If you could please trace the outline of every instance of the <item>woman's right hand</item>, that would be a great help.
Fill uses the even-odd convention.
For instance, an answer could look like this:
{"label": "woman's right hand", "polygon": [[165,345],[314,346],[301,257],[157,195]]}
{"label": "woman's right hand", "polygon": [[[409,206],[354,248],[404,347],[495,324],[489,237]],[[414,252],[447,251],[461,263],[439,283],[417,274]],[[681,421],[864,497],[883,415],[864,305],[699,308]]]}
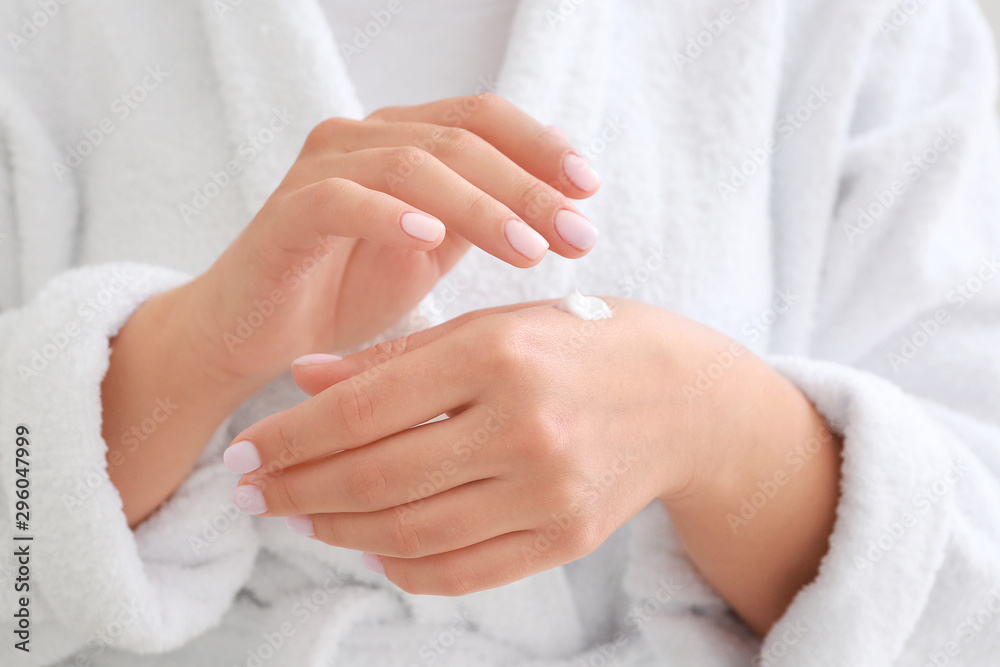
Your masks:
{"label": "woman's right hand", "polygon": [[338,350],[358,345],[401,319],[458,260],[471,243],[517,267],[536,265],[549,248],[570,259],[585,255],[597,240],[597,231],[569,201],[591,196],[599,187],[598,177],[560,131],[544,126],[506,100],[487,94],[443,100],[420,106],[385,108],[360,121],[331,119],[316,126],[284,180],[247,227],[207,272],[168,297],[192,325],[193,343],[202,362],[227,377],[259,384],[283,372],[294,357],[319,350]]}

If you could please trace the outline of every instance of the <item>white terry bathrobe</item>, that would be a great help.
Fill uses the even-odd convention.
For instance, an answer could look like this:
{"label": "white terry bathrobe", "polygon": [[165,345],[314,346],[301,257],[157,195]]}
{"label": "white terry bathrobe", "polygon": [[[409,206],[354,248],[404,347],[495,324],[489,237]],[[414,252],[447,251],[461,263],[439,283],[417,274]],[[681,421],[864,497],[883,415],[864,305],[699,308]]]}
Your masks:
{"label": "white terry bathrobe", "polygon": [[[359,554],[292,535],[280,520],[237,516],[228,498],[236,479],[221,466],[220,450],[239,429],[305,398],[285,377],[258,393],[227,421],[183,487],[133,534],[106,473],[99,390],[113,335],[141,301],[201,273],[245,225],[291,165],[309,129],[326,116],[364,116],[320,10],[313,0],[9,1],[0,10],[0,204],[0,619],[3,665],[695,665],[886,666],[995,664],[1000,651],[1000,167],[993,99],[996,82],[987,30],[971,1],[799,0],[522,0],[496,90],[547,123],[558,124],[592,158],[606,185],[583,209],[604,232],[597,248],[580,262],[549,256],[537,269],[520,272],[474,249],[420,306],[433,324],[472,309],[581,291],[640,299],[702,321],[741,341],[798,385],[844,437],[843,483],[837,522],[819,573],[761,643],[694,572],[659,505],[648,507],[591,556],[505,588],[457,599],[407,596],[361,567]],[[14,558],[15,428],[30,428],[30,655],[13,649],[19,564]],[[167,396],[149,411],[153,422],[175,407]],[[240,168],[236,178],[222,175],[231,161]],[[754,506],[733,509],[752,522]]]}

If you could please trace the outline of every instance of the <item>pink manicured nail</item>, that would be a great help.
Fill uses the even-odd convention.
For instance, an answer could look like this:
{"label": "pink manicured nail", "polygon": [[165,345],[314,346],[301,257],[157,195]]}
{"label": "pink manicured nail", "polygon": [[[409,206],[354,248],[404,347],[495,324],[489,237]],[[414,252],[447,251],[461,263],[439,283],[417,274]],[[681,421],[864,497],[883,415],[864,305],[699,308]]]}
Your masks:
{"label": "pink manicured nail", "polygon": [[286,525],[294,532],[302,535],[311,536],[315,535],[314,525],[312,519],[307,515],[296,515],[285,518]]}
{"label": "pink manicured nail", "polygon": [[511,246],[520,254],[531,260],[537,259],[543,255],[550,246],[542,236],[521,220],[512,219],[505,222],[504,233]]}
{"label": "pink manicured nail", "polygon": [[299,357],[292,361],[293,365],[301,365],[303,366],[324,364],[342,360],[342,357],[335,355],[319,353],[314,354],[310,354]]}
{"label": "pink manicured nail", "polygon": [[258,451],[252,442],[244,440],[230,445],[224,452],[223,457],[224,463],[229,470],[237,474],[246,474],[255,470],[261,466],[261,460]]}
{"label": "pink manicured nail", "polygon": [[362,557],[362,562],[367,569],[377,574],[384,575],[385,571],[383,563],[379,556],[371,553],[365,552]]}
{"label": "pink manicured nail", "polygon": [[242,513],[254,515],[262,514],[268,511],[265,499],[257,486],[249,484],[239,486],[233,491],[232,496],[233,502]]}
{"label": "pink manicured nail", "polygon": [[409,212],[402,215],[400,222],[402,229],[410,236],[422,241],[429,242],[433,242],[439,239],[445,232],[445,228],[442,222],[434,218],[425,215]]}
{"label": "pink manicured nail", "polygon": [[584,217],[570,210],[562,209],[555,216],[554,225],[559,236],[570,245],[579,250],[587,250],[595,244],[599,235],[598,230]]}
{"label": "pink manicured nail", "polygon": [[578,188],[583,191],[588,192],[598,189],[601,184],[601,179],[587,160],[573,153],[567,153],[563,161],[563,169],[568,179]]}

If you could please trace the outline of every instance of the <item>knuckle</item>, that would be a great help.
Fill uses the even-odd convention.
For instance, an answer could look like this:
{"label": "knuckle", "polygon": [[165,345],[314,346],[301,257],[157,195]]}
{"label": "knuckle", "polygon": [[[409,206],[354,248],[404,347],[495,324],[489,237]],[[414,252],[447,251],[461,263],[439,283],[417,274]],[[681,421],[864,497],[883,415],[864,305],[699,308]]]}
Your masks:
{"label": "knuckle", "polygon": [[506,111],[510,104],[507,100],[492,92],[485,92],[476,96],[478,111],[487,112]]}
{"label": "knuckle", "polygon": [[296,515],[309,513],[303,504],[299,487],[294,484],[289,484],[280,477],[271,479],[265,488],[261,489],[264,494],[269,508],[276,508],[281,515]]}
{"label": "knuckle", "polygon": [[602,534],[598,524],[593,521],[582,518],[578,518],[566,532],[564,539],[564,547],[568,556],[574,558],[582,557],[591,553],[599,547],[602,542]]}
{"label": "knuckle", "polygon": [[550,186],[539,180],[532,178],[530,182],[524,185],[518,197],[517,202],[519,209],[525,211],[527,216],[531,218],[541,217],[544,212],[568,206],[567,199]]}
{"label": "knuckle", "polygon": [[537,345],[531,334],[517,318],[500,318],[484,317],[477,321],[476,325],[483,329],[481,335],[472,337],[475,344],[480,345],[484,338],[488,343],[489,355],[479,355],[487,361],[488,371],[504,378],[518,378],[532,365],[532,357],[535,353]]}
{"label": "knuckle", "polygon": [[540,407],[526,413],[521,420],[521,425],[524,441],[529,448],[532,456],[551,462],[557,461],[564,464],[568,463],[574,450],[572,446],[572,427],[573,421],[565,411],[554,407]]}
{"label": "knuckle", "polygon": [[481,191],[471,196],[466,208],[465,215],[467,220],[478,222],[493,219],[512,217],[508,214],[504,215],[505,211],[502,211],[501,206],[493,197]]}
{"label": "knuckle", "polygon": [[280,420],[277,425],[276,433],[277,441],[277,446],[275,450],[275,458],[267,467],[266,472],[270,472],[276,467],[286,466],[296,461],[302,453],[302,445],[292,420]]}
{"label": "knuckle", "polygon": [[399,557],[408,558],[414,558],[423,555],[423,543],[418,530],[411,520],[409,513],[395,510],[392,514],[392,524],[389,531],[393,546]]}
{"label": "knuckle", "polygon": [[348,490],[352,497],[361,501],[366,507],[378,509],[383,507],[387,504],[388,496],[388,484],[382,467],[378,460],[369,455],[359,455],[352,458],[347,469],[347,480]]}
{"label": "knuckle", "polygon": [[341,198],[351,185],[349,181],[338,177],[332,177],[315,183],[303,191],[301,196],[305,198],[303,206],[309,217],[323,217],[328,214],[337,199]]}
{"label": "knuckle", "polygon": [[376,365],[401,356],[405,353],[410,343],[409,335],[405,335],[401,337],[387,341],[376,343],[373,347]]}
{"label": "knuckle", "polygon": [[386,211],[385,200],[378,192],[369,190],[363,193],[357,201],[354,213],[356,219],[364,222],[369,225],[375,225],[383,218]]}
{"label": "knuckle", "polygon": [[479,576],[473,568],[461,562],[453,562],[443,566],[442,577],[442,594],[453,597],[463,596],[481,590],[482,588]]}
{"label": "knuckle", "polygon": [[358,121],[354,121],[346,118],[335,117],[326,119],[317,124],[308,134],[305,144],[306,148],[317,149],[326,147],[334,140],[346,132],[352,130]]}
{"label": "knuckle", "polygon": [[406,178],[422,165],[433,158],[428,152],[416,146],[401,146],[382,150],[383,156],[383,169],[386,175],[386,180],[389,186],[393,187],[398,184],[399,180]]}
{"label": "knuckle", "polygon": [[439,127],[434,130],[434,145],[438,153],[449,155],[457,155],[469,152],[481,147],[486,142],[471,131],[457,127]]}
{"label": "knuckle", "polygon": [[366,444],[372,440],[377,430],[377,425],[373,400],[365,386],[361,382],[351,381],[347,389],[338,397],[337,401],[340,420],[347,433],[355,443]]}

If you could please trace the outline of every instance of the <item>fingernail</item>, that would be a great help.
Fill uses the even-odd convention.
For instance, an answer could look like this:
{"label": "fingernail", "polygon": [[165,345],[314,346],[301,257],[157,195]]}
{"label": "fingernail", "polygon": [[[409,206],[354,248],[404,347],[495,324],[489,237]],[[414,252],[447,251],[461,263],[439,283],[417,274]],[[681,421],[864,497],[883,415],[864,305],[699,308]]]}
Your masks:
{"label": "fingernail", "polygon": [[379,556],[371,553],[365,552],[362,557],[363,565],[369,570],[377,574],[384,575],[385,573],[384,564]]}
{"label": "fingernail", "polygon": [[294,365],[301,365],[303,366],[324,364],[342,360],[342,357],[330,354],[317,353],[315,354],[310,354],[298,357],[291,363]]}
{"label": "fingernail", "polygon": [[584,217],[570,210],[562,209],[555,216],[554,225],[559,236],[570,245],[579,250],[588,250],[594,245],[599,235],[598,230]]}
{"label": "fingernail", "polygon": [[537,259],[547,251],[549,245],[543,237],[521,220],[512,219],[505,222],[504,233],[511,246],[520,254],[531,260]]}
{"label": "fingernail", "polygon": [[573,153],[567,153],[563,161],[563,169],[568,179],[578,188],[583,191],[588,192],[598,189],[601,184],[601,179],[587,160]]}
{"label": "fingernail", "polygon": [[314,525],[312,519],[307,515],[296,515],[285,518],[286,525],[294,532],[302,535],[311,536],[315,535]]}
{"label": "fingernail", "polygon": [[425,215],[409,212],[402,215],[400,222],[403,230],[410,236],[422,241],[429,242],[433,242],[439,239],[445,232],[445,228],[442,222],[434,218]]}
{"label": "fingernail", "polygon": [[224,451],[223,460],[226,467],[231,471],[237,474],[246,474],[255,470],[261,466],[261,460],[258,451],[251,441],[244,440],[231,445]]}
{"label": "fingernail", "polygon": [[268,511],[267,505],[262,493],[256,485],[249,484],[239,486],[232,492],[232,498],[233,502],[240,511],[245,514],[257,515],[262,514]]}

